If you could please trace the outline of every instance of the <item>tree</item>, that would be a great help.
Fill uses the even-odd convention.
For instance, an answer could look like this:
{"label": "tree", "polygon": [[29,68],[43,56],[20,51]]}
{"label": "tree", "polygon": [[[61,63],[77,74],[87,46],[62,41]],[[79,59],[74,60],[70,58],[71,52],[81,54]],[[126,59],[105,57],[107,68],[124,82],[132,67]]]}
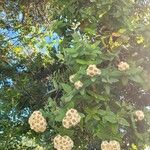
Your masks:
{"label": "tree", "polygon": [[[74,149],[100,149],[104,150],[105,145],[111,147],[113,143],[122,149],[143,149],[149,144],[150,140],[149,131],[150,127],[149,112],[148,106],[150,105],[149,98],[149,90],[150,86],[149,81],[149,29],[149,5],[147,1],[119,0],[65,0],[61,1],[59,0],[35,1],[6,1],[2,2],[1,14],[3,18],[1,22],[1,50],[0,48],[1,88],[0,92],[1,98],[1,137],[0,149],[51,149],[65,146],[59,143],[62,139],[71,141],[67,146]],[[42,119],[42,125],[37,123],[36,116]],[[103,142],[107,140],[111,142]],[[69,136],[65,138],[64,135]]]}

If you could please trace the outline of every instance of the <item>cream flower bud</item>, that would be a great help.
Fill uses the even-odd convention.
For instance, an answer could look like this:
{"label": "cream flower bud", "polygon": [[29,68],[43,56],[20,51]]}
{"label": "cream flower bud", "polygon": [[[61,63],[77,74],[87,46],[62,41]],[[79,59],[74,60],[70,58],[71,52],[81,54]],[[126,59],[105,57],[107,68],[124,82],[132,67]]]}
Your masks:
{"label": "cream flower bud", "polygon": [[69,81],[72,83],[74,83],[75,74],[74,74],[69,77]]}
{"label": "cream flower bud", "polygon": [[119,142],[118,142],[114,140],[115,141],[109,141],[111,142],[105,141],[104,140],[101,144],[101,149],[104,150],[121,150],[121,148]]}
{"label": "cream flower bud", "polygon": [[77,90],[79,90],[83,85],[83,83],[82,82],[78,80],[78,81],[75,82],[74,85]]}
{"label": "cream flower bud", "polygon": [[54,139],[53,141],[54,145],[54,148],[58,150],[71,150],[73,148],[74,144],[74,143],[70,137],[66,136],[57,135]]}
{"label": "cream flower bud", "polygon": [[109,142],[111,146],[111,148],[113,150],[120,150],[121,149],[120,146],[119,142],[114,140],[115,141],[111,141]]}
{"label": "cream flower bud", "polygon": [[71,124],[70,120],[66,117],[64,117],[62,121],[63,126],[68,129],[69,128],[70,128],[72,124]]}
{"label": "cream flower bud", "polygon": [[96,67],[96,65],[89,65],[86,71],[87,75],[91,77],[95,76],[96,75],[100,75],[101,74],[101,70]]}
{"label": "cream flower bud", "polygon": [[135,114],[134,112],[136,118],[138,118],[136,119],[140,121],[143,120],[145,116],[143,112],[144,111],[138,110],[136,112],[135,110]]}
{"label": "cream flower bud", "polygon": [[75,126],[80,122],[81,118],[81,117],[77,111],[78,110],[72,108],[66,112],[66,116],[63,118],[62,123],[63,127],[67,128],[67,129],[71,127]]}
{"label": "cream flower bud", "polygon": [[109,142],[107,141],[102,141],[101,145],[101,149],[104,150],[109,150],[110,148]]}
{"label": "cream flower bud", "polygon": [[43,117],[41,112],[39,111],[34,111],[31,115],[28,120],[28,122],[30,126],[30,128],[36,132],[44,132],[46,129],[47,123],[44,117]]}
{"label": "cream flower bud", "polygon": [[123,71],[130,69],[129,68],[129,64],[126,62],[121,61],[118,65],[118,70]]}

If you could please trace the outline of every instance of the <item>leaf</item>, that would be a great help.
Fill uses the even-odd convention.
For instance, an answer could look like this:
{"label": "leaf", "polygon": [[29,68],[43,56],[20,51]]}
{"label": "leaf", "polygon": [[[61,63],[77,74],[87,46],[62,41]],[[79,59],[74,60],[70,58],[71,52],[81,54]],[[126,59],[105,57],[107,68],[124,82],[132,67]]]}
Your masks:
{"label": "leaf", "polygon": [[122,29],[124,28],[120,29],[118,29],[120,30],[117,32],[122,33],[126,32],[126,29]]}
{"label": "leaf", "polygon": [[85,89],[81,89],[80,92],[81,95],[85,95]]}
{"label": "leaf", "polygon": [[64,91],[67,93],[71,92],[72,90],[71,86],[67,84],[63,83],[61,85]]}
{"label": "leaf", "polygon": [[64,60],[64,56],[61,54],[56,54],[56,55],[60,60]]}
{"label": "leaf", "polygon": [[68,109],[74,108],[74,102],[72,101],[68,103],[65,105],[65,108]]}
{"label": "leaf", "polygon": [[119,80],[115,78],[112,78],[108,79],[109,84],[110,83],[114,83],[119,81]]}
{"label": "leaf", "polygon": [[71,101],[71,100],[73,97],[73,95],[71,94],[67,95],[65,95],[62,97],[61,98],[62,101],[66,103],[70,101]]}
{"label": "leaf", "polygon": [[106,120],[109,122],[113,123],[117,123],[117,120],[115,115],[107,115],[102,118]]}
{"label": "leaf", "polygon": [[84,31],[92,35],[95,35],[96,33],[93,29],[89,28],[85,28],[84,30],[86,30]]}
{"label": "leaf", "polygon": [[101,96],[102,95],[97,94],[92,91],[89,90],[88,93],[89,94],[98,100],[105,101],[106,101],[105,97]]}
{"label": "leaf", "polygon": [[98,121],[100,120],[100,117],[96,115],[94,115],[93,118]]}
{"label": "leaf", "polygon": [[76,59],[76,62],[79,64],[86,65],[93,64],[93,61],[88,61],[80,59]]}
{"label": "leaf", "polygon": [[107,114],[107,111],[103,110],[99,110],[99,114],[103,116]]}
{"label": "leaf", "polygon": [[110,86],[109,85],[105,85],[104,87],[106,91],[106,92],[109,96],[110,92]]}
{"label": "leaf", "polygon": [[92,117],[90,116],[92,115],[87,115],[85,119],[86,124]]}
{"label": "leaf", "polygon": [[118,121],[118,123],[124,126],[130,126],[130,124],[123,118],[119,118]]}
{"label": "leaf", "polygon": [[61,122],[65,116],[66,112],[65,109],[59,109],[59,111],[55,113],[55,121],[57,121]]}
{"label": "leaf", "polygon": [[128,83],[128,78],[127,77],[123,77],[122,79],[122,83],[125,87]]}

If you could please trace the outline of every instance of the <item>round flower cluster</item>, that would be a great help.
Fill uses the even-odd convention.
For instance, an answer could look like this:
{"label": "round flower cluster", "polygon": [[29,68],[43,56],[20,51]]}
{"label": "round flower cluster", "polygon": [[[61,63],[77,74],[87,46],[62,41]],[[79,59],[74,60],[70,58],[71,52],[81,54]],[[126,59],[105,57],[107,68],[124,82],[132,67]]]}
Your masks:
{"label": "round flower cluster", "polygon": [[88,76],[91,76],[92,77],[96,75],[100,75],[101,74],[101,70],[96,67],[96,65],[89,65],[86,71]]}
{"label": "round flower cluster", "polygon": [[57,135],[54,139],[53,143],[54,141],[54,148],[58,150],[71,150],[73,148],[74,144],[74,143],[70,137],[66,136]]}
{"label": "round flower cluster", "polygon": [[121,150],[121,148],[119,142],[118,142],[114,140],[115,141],[109,141],[111,142],[105,141],[104,140],[101,144],[101,149],[104,150]]}
{"label": "round flower cluster", "polygon": [[143,111],[139,110],[137,110],[136,112],[135,110],[135,114],[134,112],[136,119],[140,121],[144,119],[144,115]]}
{"label": "round flower cluster", "polygon": [[83,83],[82,82],[78,80],[78,81],[75,82],[74,85],[77,90],[79,90],[83,85]]}
{"label": "round flower cluster", "polygon": [[129,68],[129,64],[126,62],[121,61],[118,65],[118,70],[123,71],[130,69]]}
{"label": "round flower cluster", "polygon": [[75,126],[80,122],[81,118],[81,117],[77,111],[76,109],[71,108],[71,109],[67,111],[66,116],[63,118],[62,123],[64,127],[68,129],[69,128]]}
{"label": "round flower cluster", "polygon": [[30,126],[30,128],[36,132],[44,132],[46,129],[47,123],[44,117],[43,117],[41,112],[39,111],[34,111],[29,118],[28,122]]}

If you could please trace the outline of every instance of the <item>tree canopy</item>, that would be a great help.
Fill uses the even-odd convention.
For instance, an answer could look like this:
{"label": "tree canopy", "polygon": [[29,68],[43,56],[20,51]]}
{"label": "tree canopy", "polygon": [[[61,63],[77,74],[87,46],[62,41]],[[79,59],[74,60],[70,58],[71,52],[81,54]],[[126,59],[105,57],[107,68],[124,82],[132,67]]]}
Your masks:
{"label": "tree canopy", "polygon": [[[69,150],[73,149],[78,150],[109,150],[114,142],[117,150],[144,150],[149,146],[150,140],[150,52],[150,2],[147,0],[31,0],[24,1],[22,0],[0,1],[0,72],[0,149],[13,150],[26,150],[30,149],[41,150],[50,150],[54,149],[61,150]],[[62,138],[67,144],[62,144]]]}

